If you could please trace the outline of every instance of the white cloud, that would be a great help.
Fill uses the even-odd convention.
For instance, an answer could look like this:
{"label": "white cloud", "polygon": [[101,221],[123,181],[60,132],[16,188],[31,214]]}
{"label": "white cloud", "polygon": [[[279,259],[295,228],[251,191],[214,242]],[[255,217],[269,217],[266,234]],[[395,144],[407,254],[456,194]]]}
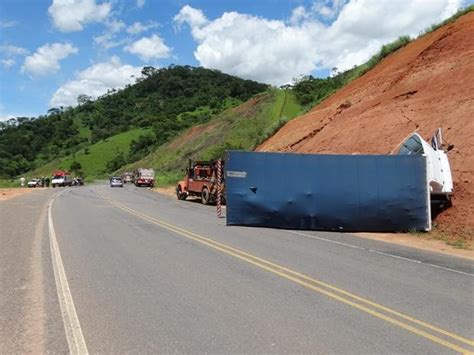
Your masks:
{"label": "white cloud", "polygon": [[193,31],[196,30],[208,23],[208,21],[204,14],[201,10],[193,8],[189,5],[185,5],[180,11],[173,19],[174,23],[178,25],[178,29],[185,23],[189,25]]}
{"label": "white cloud", "polygon": [[145,0],[136,0],[136,3],[137,7],[142,8],[145,4]]}
{"label": "white cloud", "polygon": [[7,28],[14,27],[18,25],[18,22],[16,21],[0,21],[0,28]]}
{"label": "white cloud", "polygon": [[324,0],[322,1],[315,1],[311,9],[313,12],[325,18],[331,19],[338,15],[348,0]]}
{"label": "white cloud", "polygon": [[[239,76],[277,85],[287,83],[302,74],[309,74],[316,69],[337,67],[340,71],[348,69],[367,60],[379,50],[381,46],[405,34],[413,36],[432,24],[438,22],[451,15],[461,6],[461,0],[413,0],[409,2],[395,1],[351,0],[347,3],[343,0],[336,0],[331,2],[315,1],[313,6],[307,9],[302,6],[295,8],[289,21],[272,20],[234,12],[227,12],[217,19],[208,20],[202,11],[186,5],[174,18],[175,25],[179,30],[185,23],[190,27],[192,36],[198,43],[194,55],[202,66],[217,69]],[[322,17],[326,18],[337,17],[330,26],[317,20]]]}
{"label": "white cloud", "polygon": [[9,68],[16,64],[15,60],[14,60],[10,58],[11,59],[2,59],[0,60],[3,66],[8,69]]}
{"label": "white cloud", "polygon": [[0,53],[1,53],[9,57],[17,56],[21,55],[25,55],[29,52],[24,48],[12,45],[0,45]]}
{"label": "white cloud", "polygon": [[144,32],[153,28],[159,27],[158,26],[158,24],[154,22],[151,22],[147,24],[144,24],[140,22],[135,22],[126,29],[127,33],[134,35]]}
{"label": "white cloud", "polygon": [[117,36],[120,32],[126,28],[125,22],[118,20],[111,20],[106,23],[106,30],[102,34],[93,37],[95,43],[106,49],[112,48],[126,43],[126,39],[121,40],[117,40]]}
{"label": "white cloud", "polygon": [[77,48],[68,43],[63,44],[61,43],[53,43],[51,44],[47,44],[37,49],[33,55],[27,56],[21,69],[22,73],[28,73],[34,76],[44,75],[57,72],[60,68],[59,61],[65,59],[70,55],[78,52]]}
{"label": "white cloud", "polygon": [[148,61],[152,59],[166,58],[169,57],[171,50],[168,46],[166,46],[160,36],[155,34],[150,37],[144,37],[128,46],[125,47],[124,50],[131,53],[136,55],[143,61]]}
{"label": "white cloud", "polygon": [[83,31],[83,26],[88,23],[95,22],[101,22],[108,18],[111,11],[111,4],[107,3],[97,4],[95,0],[53,0],[52,4],[48,9],[48,13],[52,18],[55,26],[60,30],[64,32]]}
{"label": "white cloud", "polygon": [[81,72],[77,74],[76,79],[67,82],[58,89],[54,94],[50,102],[50,107],[73,106],[77,106],[77,97],[82,94],[85,94],[96,98],[104,94],[110,89],[117,89],[125,87],[125,85],[134,83],[136,78],[141,77],[141,67],[135,67],[130,65],[122,64],[118,57],[112,57],[108,62],[98,63],[93,65]]}
{"label": "white cloud", "polygon": [[294,25],[298,24],[302,21],[307,19],[311,16],[310,15],[306,10],[304,6],[299,6],[294,9],[293,9],[291,18],[290,19],[290,23]]}

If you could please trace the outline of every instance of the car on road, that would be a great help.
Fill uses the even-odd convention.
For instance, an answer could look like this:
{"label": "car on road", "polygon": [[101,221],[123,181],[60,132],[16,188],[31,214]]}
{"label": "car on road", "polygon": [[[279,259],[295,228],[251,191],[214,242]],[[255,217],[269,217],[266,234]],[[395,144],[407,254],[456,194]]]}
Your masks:
{"label": "car on road", "polygon": [[123,181],[121,177],[112,177],[110,180],[110,187],[123,187]]}
{"label": "car on road", "polygon": [[42,187],[40,186],[42,186],[41,181],[41,179],[33,179],[29,181],[27,185],[29,189],[30,188]]}
{"label": "car on road", "polygon": [[132,173],[128,172],[127,172],[123,174],[122,177],[124,183],[132,183],[133,181],[133,177]]}

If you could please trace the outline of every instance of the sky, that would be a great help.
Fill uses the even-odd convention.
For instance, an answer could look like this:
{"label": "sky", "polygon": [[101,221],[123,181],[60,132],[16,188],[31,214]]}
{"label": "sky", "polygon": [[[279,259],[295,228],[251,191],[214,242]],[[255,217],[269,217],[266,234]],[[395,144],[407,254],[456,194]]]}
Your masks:
{"label": "sky", "polygon": [[0,0],[0,120],[23,116],[31,117],[46,114],[49,108],[75,106],[79,95],[85,94],[96,98],[113,88],[118,89],[135,82],[144,66],[165,67],[171,64],[199,66],[215,69],[244,78],[275,85],[286,84],[303,75],[322,77],[329,75],[334,67],[340,72],[366,61],[384,45],[403,35],[416,36],[432,24],[439,22],[455,13],[460,8],[473,4],[473,0],[186,0]]}

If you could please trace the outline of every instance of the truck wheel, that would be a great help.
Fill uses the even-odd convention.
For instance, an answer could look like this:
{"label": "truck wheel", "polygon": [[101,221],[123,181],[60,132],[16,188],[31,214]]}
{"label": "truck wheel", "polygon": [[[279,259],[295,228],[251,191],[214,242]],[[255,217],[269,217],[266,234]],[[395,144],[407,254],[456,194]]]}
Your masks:
{"label": "truck wheel", "polygon": [[210,195],[209,190],[205,187],[204,187],[201,194],[201,200],[203,205],[208,205],[210,201]]}
{"label": "truck wheel", "polygon": [[184,191],[183,193],[180,186],[178,186],[177,191],[177,196],[178,200],[186,200],[187,196],[187,195]]}

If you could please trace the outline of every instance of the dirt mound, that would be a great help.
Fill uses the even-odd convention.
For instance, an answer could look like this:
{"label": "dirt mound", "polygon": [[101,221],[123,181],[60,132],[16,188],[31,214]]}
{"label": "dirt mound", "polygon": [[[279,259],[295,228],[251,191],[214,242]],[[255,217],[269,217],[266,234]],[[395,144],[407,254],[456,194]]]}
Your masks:
{"label": "dirt mound", "polygon": [[183,134],[176,139],[172,140],[168,147],[171,149],[176,149],[182,146],[191,140],[199,136],[203,136],[207,134],[216,130],[219,124],[217,122],[212,124],[205,124],[197,125],[192,127]]}
{"label": "dirt mound", "polygon": [[461,17],[454,22],[418,39],[386,58],[373,69],[332,96],[306,114],[289,122],[275,135],[258,147],[258,151],[277,151],[307,153],[377,154],[391,153],[408,134],[417,131],[426,138],[431,137],[437,127],[442,127],[445,141],[455,146],[448,153],[455,183],[455,192],[452,208],[439,215],[436,222],[443,229],[451,232],[472,234],[474,225],[474,12]]}

